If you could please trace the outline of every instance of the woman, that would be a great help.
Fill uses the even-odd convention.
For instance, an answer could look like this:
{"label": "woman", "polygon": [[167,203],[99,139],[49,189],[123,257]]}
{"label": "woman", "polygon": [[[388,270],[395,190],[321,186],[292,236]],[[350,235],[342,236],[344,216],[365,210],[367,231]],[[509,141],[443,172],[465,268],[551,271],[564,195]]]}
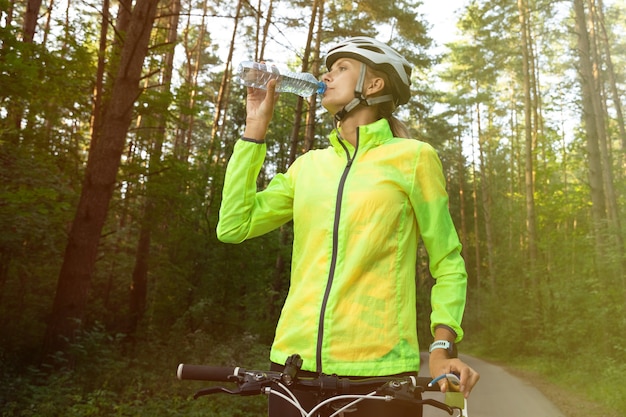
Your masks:
{"label": "woman", "polygon": [[[304,360],[302,370],[358,377],[415,373],[419,368],[419,349],[416,331],[415,293],[415,273],[417,246],[420,234],[428,252],[431,272],[436,281],[431,293],[431,327],[434,338],[429,361],[432,376],[453,372],[460,375],[462,392],[467,396],[478,379],[478,374],[454,355],[454,345],[464,337],[460,324],[464,310],[467,278],[459,240],[448,210],[448,200],[440,160],[432,147],[423,142],[407,139],[407,129],[392,114],[395,108],[409,101],[411,67],[403,57],[385,44],[368,37],[356,37],[341,43],[329,51],[326,57],[328,72],[322,79],[327,86],[321,103],[334,117],[336,128],[330,133],[329,148],[310,151],[298,158],[285,173],[276,175],[265,190],[256,192],[256,179],[263,163],[266,150],[264,141],[276,100],[275,81],[269,81],[267,91],[248,88],[246,125],[243,139],[237,142],[227,169],[217,232],[220,240],[234,244],[264,234],[293,219],[294,233],[290,289],[278,323],[270,357],[273,364],[282,365],[290,354],[299,353]],[[398,416],[405,412],[388,404],[371,401],[351,416]],[[283,400],[270,398],[270,416],[299,416]],[[446,380],[441,380],[441,391],[448,389]]]}

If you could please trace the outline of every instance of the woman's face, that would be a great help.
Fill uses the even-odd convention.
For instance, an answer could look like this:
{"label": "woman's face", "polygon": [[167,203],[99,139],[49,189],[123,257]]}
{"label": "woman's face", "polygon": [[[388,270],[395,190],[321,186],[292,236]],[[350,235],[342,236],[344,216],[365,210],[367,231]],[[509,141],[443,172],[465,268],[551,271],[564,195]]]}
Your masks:
{"label": "woman's face", "polygon": [[355,97],[354,92],[360,74],[361,66],[361,62],[350,58],[340,58],[332,64],[329,72],[322,76],[322,81],[328,86],[322,98],[321,103],[327,111],[334,115],[338,112]]}

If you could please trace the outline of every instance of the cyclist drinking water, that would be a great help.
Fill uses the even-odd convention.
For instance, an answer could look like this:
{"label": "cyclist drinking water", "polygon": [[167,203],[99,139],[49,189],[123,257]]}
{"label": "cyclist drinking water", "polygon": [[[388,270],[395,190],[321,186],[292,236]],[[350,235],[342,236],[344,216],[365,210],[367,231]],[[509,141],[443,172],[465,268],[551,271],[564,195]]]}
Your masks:
{"label": "cyclist drinking water", "polygon": [[[330,134],[328,147],[310,151],[299,157],[286,171],[275,176],[264,190],[257,192],[256,180],[266,155],[265,138],[277,98],[274,81],[269,81],[267,91],[248,87],[246,125],[243,137],[237,142],[227,168],[217,233],[220,240],[235,244],[266,233],[292,220],[294,232],[290,287],[277,327],[270,355],[271,362],[280,367],[293,352],[302,355],[304,371],[354,377],[416,374],[420,360],[416,328],[416,269],[418,240],[420,236],[428,253],[430,271],[435,281],[430,296],[432,308],[430,323],[434,341],[430,347],[429,365],[432,376],[455,372],[460,378],[460,390],[467,396],[479,378],[479,374],[457,358],[455,344],[464,338],[461,323],[465,305],[467,277],[459,240],[450,215],[441,162],[432,146],[409,137],[408,129],[393,114],[394,109],[410,100],[411,65],[389,45],[367,37],[354,37],[331,48],[325,59],[328,71],[321,79],[328,86],[320,103],[333,117],[336,126]],[[414,416],[418,411],[379,401],[368,403],[350,416]],[[269,417],[299,415],[280,398],[272,396],[269,407]],[[319,401],[313,394],[297,393],[304,404]],[[440,381],[442,391],[449,389],[445,378]]]}

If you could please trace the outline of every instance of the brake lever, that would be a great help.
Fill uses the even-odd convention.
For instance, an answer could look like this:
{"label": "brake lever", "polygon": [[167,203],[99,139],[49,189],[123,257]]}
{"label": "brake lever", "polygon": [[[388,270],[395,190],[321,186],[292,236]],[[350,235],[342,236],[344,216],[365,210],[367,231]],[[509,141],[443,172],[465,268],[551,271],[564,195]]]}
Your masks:
{"label": "brake lever", "polygon": [[267,380],[260,381],[246,382],[240,384],[238,389],[235,390],[231,390],[221,386],[211,387],[200,390],[194,395],[194,400],[201,396],[211,395],[217,393],[226,393],[231,395],[248,396],[253,395],[257,395],[263,393],[265,387],[271,384],[271,381]]}
{"label": "brake lever", "polygon": [[239,395],[241,390],[237,389],[238,390],[230,390],[223,387],[211,387],[209,388],[201,389],[195,393],[193,398],[196,399],[200,397],[217,393],[225,393],[233,395]]}
{"label": "brake lever", "polygon": [[454,414],[454,408],[449,406],[446,404],[433,399],[425,399],[421,398],[421,394],[425,391],[422,387],[414,387],[413,385],[396,381],[391,381],[378,390],[378,394],[388,395],[392,396],[394,399],[423,405],[424,404],[435,407],[447,412],[450,416]]}
{"label": "brake lever", "polygon": [[440,409],[446,411],[448,414],[453,415],[455,409],[458,409],[449,406],[444,403],[441,402],[433,399],[422,399],[421,402],[422,404],[426,404]]}

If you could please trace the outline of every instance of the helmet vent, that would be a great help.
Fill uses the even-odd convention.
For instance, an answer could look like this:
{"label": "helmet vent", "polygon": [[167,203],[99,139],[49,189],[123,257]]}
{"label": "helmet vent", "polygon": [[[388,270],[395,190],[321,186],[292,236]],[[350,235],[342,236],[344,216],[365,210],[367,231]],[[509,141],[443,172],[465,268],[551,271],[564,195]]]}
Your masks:
{"label": "helmet vent", "polygon": [[365,45],[365,44],[360,46],[361,49],[366,49],[373,52],[383,54],[384,52],[383,50],[379,48],[372,45]]}

